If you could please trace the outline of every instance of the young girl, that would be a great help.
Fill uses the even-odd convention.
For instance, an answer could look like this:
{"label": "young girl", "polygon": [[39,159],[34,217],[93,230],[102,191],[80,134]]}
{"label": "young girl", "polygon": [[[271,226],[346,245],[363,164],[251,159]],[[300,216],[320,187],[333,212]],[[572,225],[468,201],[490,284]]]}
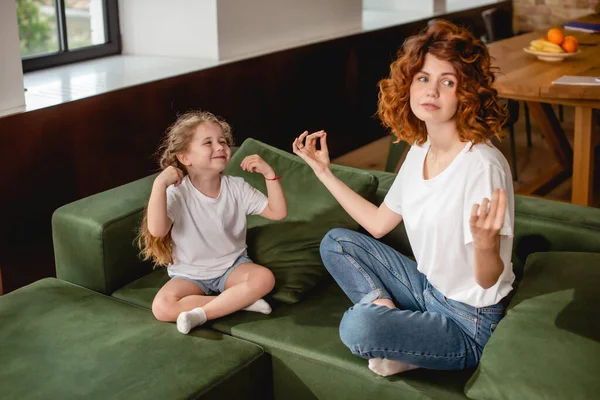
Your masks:
{"label": "young girl", "polygon": [[[369,368],[378,374],[385,376],[420,367],[431,369],[450,370],[474,367],[479,361],[483,348],[504,313],[503,300],[511,290],[514,277],[511,264],[514,200],[510,169],[506,159],[490,142],[491,137],[499,135],[506,115],[493,88],[494,76],[490,68],[490,57],[484,44],[465,30],[445,21],[438,21],[420,34],[407,39],[391,67],[390,78],[380,81],[379,116],[397,138],[408,141],[412,146],[383,204],[377,207],[353,192],[331,173],[325,132],[304,133],[293,142],[293,151],[309,164],[321,181],[354,219],[376,238],[384,236],[403,220],[416,262],[371,237],[347,230],[335,229],[327,234],[321,244],[321,253],[325,266],[354,304],[344,315],[340,328],[341,339],[354,354],[369,360]],[[315,150],[318,139],[322,149]]]}
{"label": "young girl", "polygon": [[186,334],[194,327],[241,309],[269,314],[272,308],[261,298],[271,291],[274,285],[274,277],[270,270],[256,264],[246,255],[246,215],[257,214],[272,220],[281,220],[287,216],[287,206],[283,192],[273,169],[257,155],[248,156],[240,163],[243,170],[260,173],[265,177],[268,197],[252,187],[241,178],[221,174],[230,161],[232,138],[230,125],[208,112],[195,111],[184,114],[169,128],[160,149],[160,165],[163,170],[155,179],[138,241],[144,257],[161,266],[168,265],[168,273],[171,279],[158,292],[152,304],[153,315],[160,321],[176,322],[179,332]]}

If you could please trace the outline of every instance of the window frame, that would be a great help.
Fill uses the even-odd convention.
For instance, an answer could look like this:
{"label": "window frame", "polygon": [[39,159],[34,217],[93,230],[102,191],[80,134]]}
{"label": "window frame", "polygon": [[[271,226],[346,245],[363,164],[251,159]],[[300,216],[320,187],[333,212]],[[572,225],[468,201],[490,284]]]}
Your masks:
{"label": "window frame", "polygon": [[122,49],[120,33],[118,9],[118,0],[103,0],[104,12],[104,26],[107,43],[74,49],[68,49],[68,42],[64,0],[55,0],[57,15],[57,23],[59,40],[62,44],[63,50],[47,54],[24,57],[22,59],[23,72],[30,72],[42,69],[84,61],[121,53]]}

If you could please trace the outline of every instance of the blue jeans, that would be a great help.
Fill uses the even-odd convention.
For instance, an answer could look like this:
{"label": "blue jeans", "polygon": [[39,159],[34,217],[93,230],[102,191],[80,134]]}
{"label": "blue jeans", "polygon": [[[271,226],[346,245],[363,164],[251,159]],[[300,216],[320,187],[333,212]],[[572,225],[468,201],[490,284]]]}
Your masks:
{"label": "blue jeans", "polygon": [[[475,367],[479,361],[484,347],[496,326],[504,315],[504,307],[502,303],[482,308],[478,308],[447,298],[432,286],[423,274],[418,271],[416,263],[392,248],[366,235],[345,229],[332,229],[322,240],[320,250],[324,264],[338,284],[354,304],[343,316],[340,326],[340,336],[342,341],[354,354],[364,358],[387,358],[430,369],[445,370],[455,370]],[[398,308],[393,309],[371,303],[377,299],[391,299]]]}

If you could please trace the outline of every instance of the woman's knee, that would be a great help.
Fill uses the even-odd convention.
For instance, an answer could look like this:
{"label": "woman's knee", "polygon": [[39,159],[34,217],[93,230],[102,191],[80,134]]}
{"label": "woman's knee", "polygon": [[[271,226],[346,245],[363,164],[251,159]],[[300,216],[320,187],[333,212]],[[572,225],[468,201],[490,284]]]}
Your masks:
{"label": "woman's knee", "polygon": [[379,320],[379,315],[377,312],[377,307],[371,304],[361,304],[359,303],[350,308],[344,315],[340,324],[340,337],[342,341],[353,353],[357,353],[374,343],[377,338],[377,327]]}
{"label": "woman's knee", "polygon": [[335,228],[326,233],[321,241],[320,246],[320,253],[321,257],[325,263],[325,266],[328,267],[328,261],[333,254],[335,256],[342,255],[341,239],[348,239],[352,237],[358,233],[347,229],[341,228]]}

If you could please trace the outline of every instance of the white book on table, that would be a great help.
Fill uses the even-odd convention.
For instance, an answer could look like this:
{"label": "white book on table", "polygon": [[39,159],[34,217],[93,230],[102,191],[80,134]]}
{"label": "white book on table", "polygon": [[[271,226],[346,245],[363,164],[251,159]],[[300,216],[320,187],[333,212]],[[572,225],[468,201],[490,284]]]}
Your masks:
{"label": "white book on table", "polygon": [[563,85],[573,85],[594,86],[600,86],[600,77],[588,76],[575,76],[565,75],[553,81],[552,84]]}

